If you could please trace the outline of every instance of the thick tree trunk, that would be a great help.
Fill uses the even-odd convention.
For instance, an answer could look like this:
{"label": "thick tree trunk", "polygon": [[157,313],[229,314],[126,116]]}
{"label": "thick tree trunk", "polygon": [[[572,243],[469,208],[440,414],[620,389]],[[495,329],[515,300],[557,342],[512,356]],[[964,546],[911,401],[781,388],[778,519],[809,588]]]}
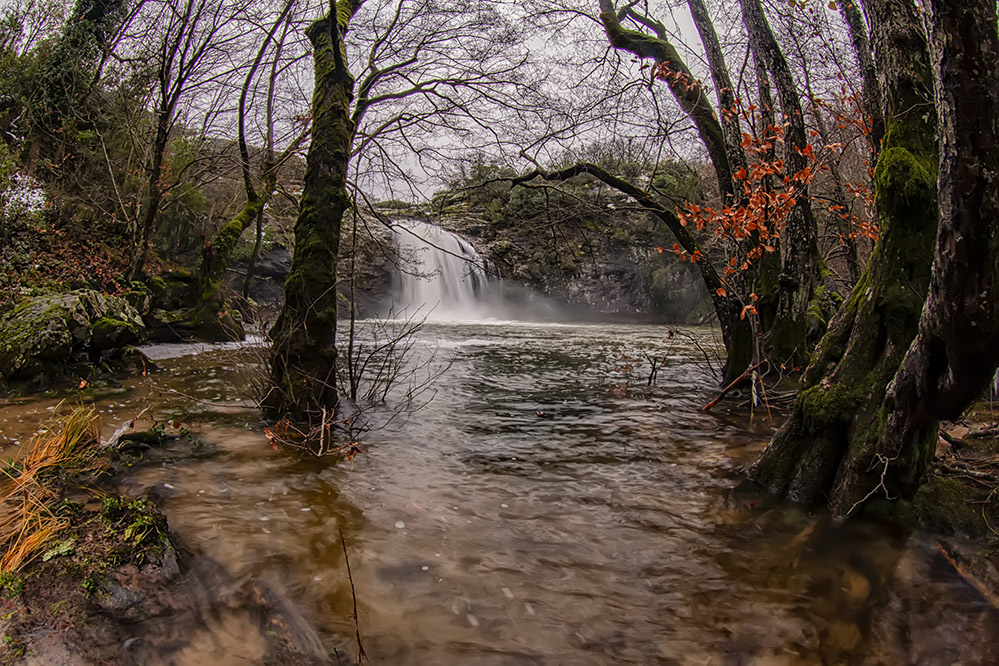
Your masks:
{"label": "thick tree trunk", "polygon": [[313,23],[306,32],[314,48],[315,86],[312,103],[313,116],[312,139],[308,152],[304,187],[299,215],[295,227],[295,243],[291,269],[285,284],[285,304],[271,333],[273,344],[271,367],[272,389],[263,403],[266,411],[274,415],[286,415],[300,421],[311,421],[321,413],[334,411],[338,403],[336,387],[337,264],[342,217],[351,204],[346,185],[354,131],[350,110],[354,92],[354,80],[347,66],[344,39],[350,19],[364,0],[339,0],[335,12]]}
{"label": "thick tree trunk", "polygon": [[[885,92],[885,117],[889,119],[880,159],[875,174],[875,198],[881,235],[868,265],[813,354],[791,414],[749,474],[774,496],[809,505],[823,495],[840,517],[848,513],[874,489],[860,486],[847,470],[863,468],[880,480],[889,462],[870,454],[883,431],[881,408],[883,396],[915,334],[928,287],[937,219],[937,192],[936,117],[925,112],[932,104],[932,81],[926,42],[917,10],[910,0],[868,0],[867,7],[871,22],[882,88]],[[911,459],[897,464],[918,466],[919,462]],[[888,485],[888,493],[900,490]]]}
{"label": "thick tree trunk", "polygon": [[882,97],[877,78],[877,72],[864,18],[859,5],[859,0],[839,0],[838,5],[849,32],[853,48],[859,64],[862,80],[863,111],[868,115],[869,139],[872,155],[877,156],[884,136],[885,126]]}
{"label": "thick tree trunk", "polygon": [[[979,398],[993,377],[999,361],[999,211],[999,41],[996,0],[930,0],[929,22],[936,80],[940,155],[939,178],[939,229],[928,297],[920,318],[918,331],[884,400],[885,432],[877,447],[858,455],[858,462],[877,456],[889,461],[888,480],[893,492],[908,493],[917,487],[934,452],[939,419],[957,419],[972,402]],[[840,483],[859,493],[878,486],[865,465],[855,464],[842,469]]]}
{"label": "thick tree trunk", "polygon": [[[812,212],[807,181],[796,182],[796,203],[781,232],[781,270],[778,280],[777,312],[771,328],[767,333],[769,353],[781,362],[789,360],[796,365],[804,365],[812,342],[825,332],[827,322],[838,303],[835,297],[835,287],[818,253],[817,228]],[[759,0],[741,0],[743,21],[749,36],[750,47],[765,65],[772,77],[787,126],[785,138],[785,173],[792,179],[811,166],[804,152],[808,146],[807,136],[799,95],[788,65],[776,41]]]}

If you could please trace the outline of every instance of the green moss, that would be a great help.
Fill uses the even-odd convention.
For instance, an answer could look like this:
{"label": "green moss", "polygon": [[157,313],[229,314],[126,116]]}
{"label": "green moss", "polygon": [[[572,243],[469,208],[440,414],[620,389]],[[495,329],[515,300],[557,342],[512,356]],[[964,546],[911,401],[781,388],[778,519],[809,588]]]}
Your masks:
{"label": "green moss", "polygon": [[967,486],[956,479],[933,476],[918,490],[912,505],[922,524],[931,529],[949,533],[957,533],[969,536],[983,536],[989,532],[988,524],[983,512],[989,509],[984,508],[987,492]]}
{"label": "green moss", "polygon": [[142,327],[133,322],[128,322],[108,316],[98,319],[92,326],[91,332],[92,338],[92,345],[96,348],[101,350],[121,347],[139,342],[142,332]]}
{"label": "green moss", "polygon": [[150,500],[143,498],[131,500],[121,497],[106,497],[103,501],[101,517],[106,533],[119,538],[119,546],[108,555],[108,564],[115,566],[128,563],[140,565],[162,553],[164,546],[169,545],[168,529],[165,517]]}

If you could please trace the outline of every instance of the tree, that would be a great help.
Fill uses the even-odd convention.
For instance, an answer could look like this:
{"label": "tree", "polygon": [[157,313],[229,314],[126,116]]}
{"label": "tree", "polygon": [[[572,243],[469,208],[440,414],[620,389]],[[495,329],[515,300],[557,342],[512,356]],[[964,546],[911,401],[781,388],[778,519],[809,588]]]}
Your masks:
{"label": "tree", "polygon": [[812,170],[807,154],[809,145],[798,91],[786,60],[774,36],[759,0],[740,0],[743,18],[752,52],[766,67],[774,82],[787,128],[785,139],[785,159],[788,174],[799,180],[794,207],[781,235],[781,270],[778,278],[776,319],[770,331],[769,347],[779,360],[789,359],[795,364],[807,358],[811,340],[825,331],[825,315],[835,304],[835,288],[818,253],[817,227],[812,213],[808,187],[809,179],[798,177]]}
{"label": "tree", "polygon": [[995,0],[934,0],[928,4],[930,33],[936,86],[940,162],[938,183],[939,227],[928,296],[920,317],[918,331],[885,395],[881,411],[885,432],[878,447],[862,452],[857,461],[889,460],[887,469],[854,464],[841,473],[840,485],[854,489],[853,495],[883,486],[886,493],[908,493],[917,486],[936,447],[938,420],[955,420],[981,395],[994,376],[999,360],[999,234],[995,222],[999,217],[999,59],[999,22]]}
{"label": "tree", "polygon": [[243,35],[243,23],[236,19],[247,11],[245,0],[233,4],[217,0],[158,0],[140,27],[157,36],[148,59],[152,68],[153,94],[153,129],[144,171],[146,192],[133,236],[135,250],[127,278],[134,281],[144,272],[157,216],[171,187],[163,181],[167,148],[177,126],[181,102],[212,83],[218,84],[233,74],[228,58],[230,48],[239,43]]}
{"label": "tree", "polygon": [[[683,218],[677,217],[664,202],[656,200],[655,190],[606,174],[676,233],[675,251],[696,262],[713,264],[699,267],[716,309],[728,357],[724,372],[726,384],[740,377],[766,353],[780,363],[804,364],[809,344],[820,335],[837,302],[834,285],[825,272],[816,248],[816,233],[808,193],[811,154],[791,76],[758,4],[752,17],[756,46],[752,53],[761,65],[758,78],[763,101],[760,107],[765,121],[757,138],[740,132],[740,116],[752,121],[745,104],[738,103],[712,21],[702,1],[688,3],[705,48],[720,107],[716,113],[703,84],[694,77],[662,23],[636,10],[633,2],[616,9],[612,0],[599,0],[599,19],[612,46],[654,63],[648,86],[662,80],[696,129],[711,161],[723,199],[716,212],[703,217],[720,224],[710,247],[694,233],[676,231],[694,217],[700,232],[702,206],[691,205]],[[770,117],[769,68],[778,71],[783,102],[792,130],[785,142],[783,129]],[[786,142],[788,155],[782,162],[767,150],[755,152],[758,164],[748,164],[746,147],[756,142],[772,146]],[[591,165],[581,161],[574,169],[535,171],[536,176],[548,177],[585,172],[616,188]],[[752,196],[754,187],[766,189],[767,200]],[[749,175],[766,170],[761,183],[750,182]],[[779,210],[787,200],[794,204],[790,211]],[[637,25],[638,30],[625,27],[625,20]],[[781,249],[783,260],[777,260],[776,249]]]}
{"label": "tree", "polygon": [[937,230],[937,121],[931,111],[933,83],[927,44],[918,13],[911,0],[869,0],[864,4],[871,22],[881,90],[884,95],[885,135],[875,173],[875,198],[880,236],[868,265],[815,350],[802,379],[802,387],[789,416],[749,474],[772,495],[808,505],[824,495],[837,515],[844,516],[876,489],[866,485],[872,473],[884,481],[887,493],[909,492],[932,452],[925,448],[909,451],[905,458],[885,459],[881,444],[885,433],[882,399],[915,335],[929,283],[934,236]]}
{"label": "tree", "polygon": [[[244,79],[237,108],[237,140],[240,170],[246,195],[245,203],[237,214],[217,231],[212,239],[203,244],[199,276],[198,301],[189,316],[192,325],[200,339],[226,339],[232,337],[242,338],[244,332],[226,310],[222,288],[222,278],[229,264],[230,256],[244,231],[256,221],[258,229],[254,252],[254,259],[259,250],[262,221],[265,207],[278,188],[278,170],[297,151],[308,135],[307,125],[289,143],[279,156],[275,154],[274,129],[274,105],[276,77],[279,71],[281,40],[272,59],[266,97],[264,160],[260,170],[260,191],[254,186],[246,130],[246,119],[249,95],[258,71],[277,32],[283,25],[286,33],[294,0],[287,0],[266,34]],[[250,281],[250,267],[245,283]]]}
{"label": "tree", "polygon": [[[412,170],[428,171],[448,156],[440,147],[443,132],[456,151],[463,141],[505,141],[492,117],[497,108],[507,112],[527,111],[518,98],[532,84],[528,76],[517,68],[524,63],[511,22],[497,8],[497,3],[467,0],[444,5],[433,0],[385,0],[367,5],[357,0],[339,0],[335,13],[311,24],[307,31],[314,50],[315,84],[312,109],[313,130],[299,215],[295,227],[295,244],[291,270],[285,284],[285,305],[271,333],[274,344],[271,368],[274,389],[265,401],[268,412],[304,421],[332,413],[338,401],[335,388],[338,254],[343,215],[364,188],[398,180],[415,190],[419,184]],[[358,27],[346,39],[353,20]]]}
{"label": "tree", "polygon": [[848,30],[853,48],[858,61],[862,77],[863,108],[869,118],[870,131],[869,136],[872,154],[876,155],[880,147],[885,131],[885,124],[881,91],[877,79],[877,72],[864,19],[859,6],[859,0],[838,0],[838,6]]}
{"label": "tree", "polygon": [[308,152],[304,187],[295,232],[295,242],[291,270],[285,282],[285,303],[271,334],[273,342],[271,377],[274,387],[264,400],[265,409],[307,421],[312,416],[334,412],[338,404],[336,384],[337,270],[341,223],[350,202],[347,181],[355,125],[350,115],[355,82],[348,66],[345,38],[351,21],[364,0],[339,0],[330,13],[310,25],[306,33],[313,47],[315,85],[312,102],[313,132]]}

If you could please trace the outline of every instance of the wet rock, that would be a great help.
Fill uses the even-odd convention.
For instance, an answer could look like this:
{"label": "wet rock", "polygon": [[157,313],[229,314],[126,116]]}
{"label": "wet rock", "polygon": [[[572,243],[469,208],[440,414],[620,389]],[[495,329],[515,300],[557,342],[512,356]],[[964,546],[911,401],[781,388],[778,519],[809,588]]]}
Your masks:
{"label": "wet rock", "polygon": [[118,348],[138,343],[145,326],[141,321],[138,323],[117,319],[113,317],[102,317],[93,323],[91,331],[91,344],[94,349],[103,350]]}
{"label": "wet rock", "polygon": [[7,379],[30,379],[56,365],[63,365],[77,360],[90,358],[104,351],[137,342],[145,327],[137,311],[124,299],[90,290],[79,290],[73,292],[38,296],[9,309],[0,320],[0,374]]}
{"label": "wet rock", "polygon": [[286,248],[278,247],[263,255],[255,268],[255,274],[262,278],[270,278],[283,281],[290,271],[292,257],[291,251]]}
{"label": "wet rock", "polygon": [[153,310],[143,318],[147,328],[147,333],[146,337],[149,341],[162,343],[183,341],[189,339],[193,333],[192,327],[185,317],[184,312],[167,310],[158,308]]}

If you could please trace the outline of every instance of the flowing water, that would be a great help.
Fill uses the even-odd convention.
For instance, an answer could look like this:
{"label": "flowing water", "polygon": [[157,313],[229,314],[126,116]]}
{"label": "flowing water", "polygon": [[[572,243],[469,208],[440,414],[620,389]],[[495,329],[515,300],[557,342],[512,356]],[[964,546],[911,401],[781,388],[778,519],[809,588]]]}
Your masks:
{"label": "flowing water", "polygon": [[482,319],[492,314],[495,303],[500,297],[499,280],[489,275],[485,262],[473,245],[461,237],[442,228],[419,220],[403,220],[396,223],[393,239],[404,264],[403,270],[397,272],[393,308],[396,314],[406,317],[423,317],[435,321],[465,321]]}
{"label": "flowing water", "polygon": [[[124,491],[156,496],[187,550],[224,568],[230,581],[259,580],[295,606],[343,656],[354,654],[353,605],[340,534],[349,553],[364,648],[373,664],[992,664],[998,614],[945,563],[932,538],[885,523],[856,521],[841,527],[820,516],[762,508],[757,498],[736,490],[743,467],[756,457],[771,430],[765,414],[705,414],[699,409],[717,390],[698,345],[653,326],[489,324],[430,324],[417,347],[452,362],[427,407],[367,434],[353,462],[324,461],[268,445],[255,412],[234,399],[252,376],[253,348],[192,353],[193,347],[152,348],[165,372],[128,382],[122,393],[99,400],[108,430],[150,405],[146,419],[178,417],[218,451],[211,456],[193,455],[177,443],[168,462],[138,467],[124,477]],[[195,628],[169,632],[175,663],[242,664],[259,649],[245,618],[230,608]],[[0,409],[0,431],[20,439],[56,402],[40,398]],[[667,358],[654,386],[648,386],[645,354]],[[694,337],[711,354],[717,342],[709,330]]]}

